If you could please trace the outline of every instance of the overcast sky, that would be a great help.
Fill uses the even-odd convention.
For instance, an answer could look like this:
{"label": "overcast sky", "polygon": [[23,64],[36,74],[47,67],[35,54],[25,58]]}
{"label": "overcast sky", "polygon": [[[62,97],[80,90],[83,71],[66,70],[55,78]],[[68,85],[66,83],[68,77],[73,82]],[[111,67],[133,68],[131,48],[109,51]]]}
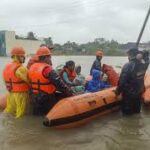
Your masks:
{"label": "overcast sky", "polygon": [[[32,31],[39,37],[46,37],[51,36],[55,44],[56,43],[63,43],[70,40],[79,43],[84,43],[89,41],[93,41],[94,39],[99,37],[103,37],[109,40],[114,39],[121,43],[125,43],[129,41],[136,41],[150,4],[150,0],[0,0],[0,30],[14,30],[17,34],[26,35],[27,32]],[[142,41],[150,41],[150,20],[149,20],[142,38]]]}

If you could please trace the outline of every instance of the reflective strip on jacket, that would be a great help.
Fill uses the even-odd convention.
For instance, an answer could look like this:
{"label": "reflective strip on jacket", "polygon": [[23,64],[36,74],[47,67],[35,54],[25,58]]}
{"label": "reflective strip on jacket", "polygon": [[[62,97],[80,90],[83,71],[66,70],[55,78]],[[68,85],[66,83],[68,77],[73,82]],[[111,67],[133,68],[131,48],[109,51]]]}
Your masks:
{"label": "reflective strip on jacket", "polygon": [[6,86],[7,89],[12,92],[25,92],[29,90],[29,88],[27,84],[27,83],[20,78],[15,75],[16,70],[20,67],[21,67],[21,64],[20,63],[15,61],[16,62],[12,62],[8,64],[7,64],[3,71],[3,76]]}
{"label": "reflective strip on jacket", "polygon": [[29,81],[30,83],[31,89],[33,93],[37,93],[42,92],[50,94],[55,92],[56,91],[56,87],[46,78],[44,77],[42,73],[43,71],[46,67],[50,67],[51,66],[45,63],[34,63],[30,68],[28,72]]}

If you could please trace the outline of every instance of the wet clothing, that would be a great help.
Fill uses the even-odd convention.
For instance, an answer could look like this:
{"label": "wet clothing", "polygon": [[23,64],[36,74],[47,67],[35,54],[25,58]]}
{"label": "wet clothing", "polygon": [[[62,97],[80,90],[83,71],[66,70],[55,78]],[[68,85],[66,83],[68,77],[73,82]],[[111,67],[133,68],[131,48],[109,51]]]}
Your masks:
{"label": "wet clothing", "polygon": [[109,88],[111,86],[107,84],[100,80],[100,71],[94,69],[92,72],[92,80],[91,80],[88,82],[87,83],[85,87],[85,92],[96,92],[101,90],[105,88]]}
{"label": "wet clothing", "polygon": [[[136,61],[138,60],[134,59],[129,62],[130,63],[125,64],[122,70],[118,84],[117,91],[118,94],[121,94],[121,92],[123,97],[122,102],[122,106],[121,106],[123,114],[130,114],[137,113],[137,111],[136,111],[137,109],[139,113],[140,112],[141,106],[142,93],[144,92],[144,79],[145,73],[147,69],[149,64],[149,60],[148,60],[143,63],[140,61]],[[135,108],[136,108],[136,110],[134,110]]]}
{"label": "wet clothing", "polygon": [[126,115],[130,115],[136,113],[140,113],[141,107],[141,98],[142,100],[141,95],[133,95],[124,93],[125,94],[122,94],[123,99],[122,97],[121,109],[123,114]]}
{"label": "wet clothing", "polygon": [[26,92],[19,93],[17,92],[10,92],[7,97],[7,105],[4,111],[10,113],[16,114],[16,118],[22,117],[26,112],[27,111],[27,107],[29,104],[29,94]]}
{"label": "wet clothing", "polygon": [[[7,112],[11,113],[15,113],[16,114],[16,118],[18,118],[22,116],[26,113],[27,106],[29,102],[29,95],[27,90],[21,91],[22,90],[18,91],[13,91],[12,89],[14,88],[11,88],[7,87],[9,91],[9,95],[7,97],[7,105],[4,111]],[[21,66],[17,68],[14,74],[17,79],[18,77],[18,79],[27,83],[28,83],[27,74],[27,68],[23,67],[25,66],[19,65]],[[12,62],[15,63],[19,63],[17,62]],[[12,77],[12,81],[13,83],[13,79]],[[21,87],[19,88],[22,88],[22,84]],[[19,86],[19,85],[20,84],[16,85]],[[27,84],[26,85],[27,87]]]}
{"label": "wet clothing", "polygon": [[[43,115],[47,114],[50,109],[57,103],[58,99],[56,97],[56,92],[52,90],[50,94],[49,91],[46,91],[40,90],[37,92],[31,88],[31,92],[30,95],[32,100],[31,102],[33,109],[33,114],[36,115]],[[53,71],[50,65],[48,66],[50,67],[46,66],[41,70],[40,70],[42,74],[43,78],[47,79],[51,85],[55,86],[55,87],[58,91],[62,92],[61,94],[61,98],[64,97],[70,96],[72,95],[72,91],[65,85],[61,79],[54,70]],[[35,62],[31,68],[37,65]],[[31,84],[33,84],[32,82],[31,80]],[[31,78],[30,75],[29,78]],[[42,62],[41,65],[43,64]],[[30,69],[29,70],[30,72]]]}
{"label": "wet clothing", "polygon": [[99,71],[101,71],[101,60],[100,60],[96,58],[96,60],[94,61],[90,70],[90,75],[92,75],[92,70],[95,69]]}
{"label": "wet clothing", "polygon": [[32,114],[35,115],[39,116],[44,115],[46,115],[50,110],[60,99],[57,99],[56,95],[54,94],[49,94],[41,92],[37,93],[32,93],[31,92],[30,97],[32,101],[31,100],[32,110]]}

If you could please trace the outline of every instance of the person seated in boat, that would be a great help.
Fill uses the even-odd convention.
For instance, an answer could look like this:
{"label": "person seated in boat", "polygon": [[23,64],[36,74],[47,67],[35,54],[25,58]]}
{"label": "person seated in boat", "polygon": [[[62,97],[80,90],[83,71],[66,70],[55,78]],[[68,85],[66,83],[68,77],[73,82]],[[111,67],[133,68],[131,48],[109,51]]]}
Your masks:
{"label": "person seated in boat", "polygon": [[95,69],[101,71],[101,62],[103,55],[103,54],[102,50],[98,50],[97,52],[96,50],[96,58],[92,65],[91,69],[90,70],[90,75],[92,75],[92,70]]}
{"label": "person seated in boat", "polygon": [[62,92],[62,97],[72,96],[72,91],[62,80],[53,69],[51,63],[51,54],[52,54],[47,47],[41,47],[37,50],[36,54],[39,58],[39,62],[37,63],[35,63],[29,68],[28,75],[30,83],[30,87],[31,91],[30,95],[31,99],[31,103],[33,108],[33,115],[43,115],[47,114],[50,109],[55,105],[58,100],[56,94],[57,94],[56,91],[58,91]]}
{"label": "person seated in boat", "polygon": [[84,87],[78,82],[74,82],[74,81],[77,76],[75,69],[75,65],[74,61],[70,60],[71,61],[67,61],[65,65],[62,70],[61,70],[59,74],[62,79],[72,90],[75,95],[78,94],[80,94],[84,92]]}
{"label": "person seated in boat", "polygon": [[75,62],[71,60],[69,61],[67,61],[65,65],[62,70],[61,70],[59,74],[63,81],[69,86],[73,86],[78,85],[73,82],[73,81],[76,77],[75,66]]}
{"label": "person seated in boat", "polygon": [[29,96],[28,92],[29,90],[27,74],[28,71],[27,68],[22,65],[24,63],[25,59],[25,50],[21,47],[16,47],[11,50],[11,54],[12,62],[6,65],[3,71],[3,76],[7,90],[9,91],[9,93],[7,97],[7,105],[4,111],[10,113],[15,113],[16,117],[17,118],[18,118],[24,115],[26,112],[27,105],[29,101]]}
{"label": "person seated in boat", "polygon": [[101,72],[99,70],[93,69],[92,74],[92,80],[88,81],[86,84],[85,88],[85,92],[96,92],[104,89],[107,88],[111,87],[111,85],[107,84],[100,80]]}
{"label": "person seated in boat", "polygon": [[[29,60],[27,64],[27,68],[29,69],[32,64],[39,62],[38,56],[37,55],[33,55]],[[54,49],[51,47],[46,46],[48,45],[42,44],[41,44],[40,47],[47,47],[50,51],[50,52]]]}
{"label": "person seated in boat", "polygon": [[76,65],[75,68],[76,73],[76,77],[73,81],[75,85],[79,85],[77,86],[75,86],[71,89],[73,89],[74,93],[79,94],[84,93],[85,85],[86,83],[85,78],[81,73],[81,65]]}
{"label": "person seated in boat", "polygon": [[81,65],[76,65],[75,68],[76,76],[74,80],[72,81],[76,84],[85,86],[83,85],[85,85],[85,76],[81,74]]}

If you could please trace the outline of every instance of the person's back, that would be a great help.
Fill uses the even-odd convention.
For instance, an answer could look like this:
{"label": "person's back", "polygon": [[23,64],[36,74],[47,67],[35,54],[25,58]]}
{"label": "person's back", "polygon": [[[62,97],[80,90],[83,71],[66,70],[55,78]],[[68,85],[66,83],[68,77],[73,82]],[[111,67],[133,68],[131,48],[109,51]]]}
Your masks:
{"label": "person's back", "polygon": [[15,113],[16,114],[16,118],[18,118],[24,115],[26,111],[27,105],[29,101],[29,97],[28,92],[29,88],[27,82],[28,84],[27,73],[27,68],[22,65],[23,61],[24,63],[25,55],[25,51],[21,48],[17,47],[17,48],[12,49],[11,54],[13,60],[14,61],[8,64],[7,64],[3,72],[3,75],[7,89],[9,92],[7,99],[7,105],[5,109],[5,112]]}
{"label": "person's back", "polygon": [[34,63],[30,68],[28,74],[30,81],[31,92],[30,95],[31,99],[31,103],[33,107],[33,115],[44,115],[55,105],[58,100],[56,97],[56,90],[60,91],[62,92],[62,96],[66,97],[72,95],[71,90],[65,85],[57,74],[52,68],[51,63],[51,53],[48,49],[47,47],[42,47],[37,50],[36,54],[39,58],[39,62],[38,63]]}

